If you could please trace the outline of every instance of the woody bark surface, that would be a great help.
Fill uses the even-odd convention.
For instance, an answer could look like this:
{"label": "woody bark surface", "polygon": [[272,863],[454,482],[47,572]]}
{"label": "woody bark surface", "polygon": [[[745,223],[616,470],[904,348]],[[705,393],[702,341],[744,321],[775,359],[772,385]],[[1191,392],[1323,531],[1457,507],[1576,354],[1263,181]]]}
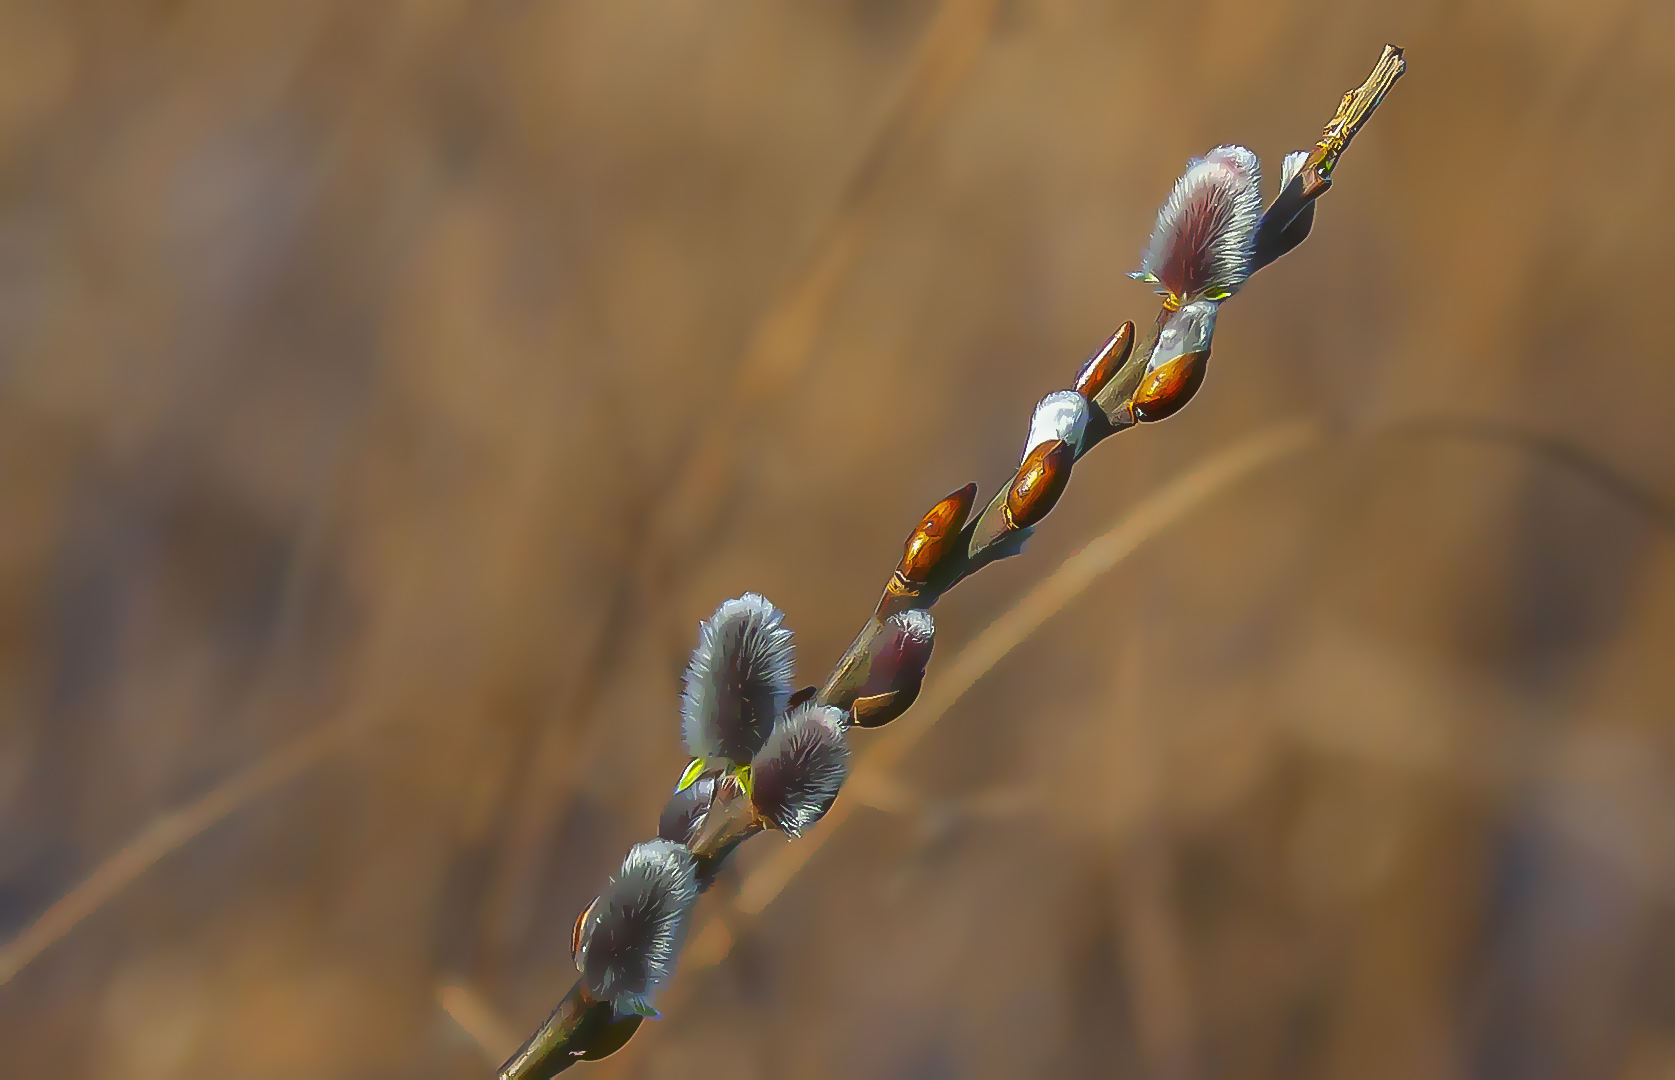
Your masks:
{"label": "woody bark surface", "polygon": [[[1072,390],[1049,396],[1039,405],[1023,458],[1014,474],[973,517],[978,488],[970,484],[937,503],[914,529],[873,613],[817,691],[791,696],[780,720],[811,709],[843,714],[845,729],[878,727],[903,714],[916,698],[930,650],[929,610],[941,595],[990,563],[1019,553],[1034,529],[1062,496],[1077,460],[1114,433],[1172,415],[1193,398],[1205,376],[1216,307],[1252,273],[1298,246],[1312,228],[1315,200],[1330,187],[1337,160],[1406,69],[1401,50],[1387,44],[1367,81],[1346,95],[1312,151],[1288,159],[1279,195],[1241,237],[1243,265],[1228,289],[1184,292],[1171,284],[1152,328],[1137,345],[1133,323],[1125,323],[1083,364]],[[749,762],[718,771],[702,758],[695,760],[664,813],[659,833],[682,835],[699,891],[707,887],[720,865],[739,844],[776,823],[765,816],[752,794]],[[584,976],[547,1020],[501,1068],[497,1080],[544,1080],[581,1061],[602,1058],[623,1046],[651,1011],[623,1014],[621,1006],[590,991]],[[1232,164],[1223,169],[1232,184],[1257,181],[1240,175],[1236,147],[1212,150]],[[1154,234],[1154,252],[1176,197],[1172,196]],[[591,907],[576,922],[579,943],[585,919],[595,918]]]}

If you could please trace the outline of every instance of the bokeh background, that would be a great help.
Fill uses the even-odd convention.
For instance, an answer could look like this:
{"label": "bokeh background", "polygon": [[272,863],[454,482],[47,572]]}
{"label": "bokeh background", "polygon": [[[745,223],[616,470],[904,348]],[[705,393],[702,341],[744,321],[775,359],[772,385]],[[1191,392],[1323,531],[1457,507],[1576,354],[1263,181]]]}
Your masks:
{"label": "bokeh background", "polygon": [[31,1078],[483,1078],[568,989],[571,920],[653,821],[679,769],[677,682],[698,621],[723,598],[758,589],[788,611],[805,681],[817,681],[863,620],[919,513],[968,479],[992,491],[1013,466],[1028,414],[1122,318],[1150,319],[1155,298],[1129,279],[1157,205],[1191,155],[1237,140],[1269,163],[1308,145],[1387,40],[1406,47],[1410,71],[1344,159],[1308,244],[1261,274],[1223,311],[1210,379],[1186,412],[1101,447],[1023,557],[993,567],[939,604],[936,672],[1053,567],[1195,463],[1275,424],[1314,416],[1346,432],[1219,493],[1085,591],[970,691],[757,917],[732,899],[782,841],[758,838],[702,906],[732,928],[726,957],[677,977],[669,1017],[584,1075],[624,1077],[1675,1078],[1675,436],[1668,328],[1675,8],[1662,0],[1174,4],[1061,0],[415,0],[405,3],[6,0],[0,7],[0,943],[0,1076]]}

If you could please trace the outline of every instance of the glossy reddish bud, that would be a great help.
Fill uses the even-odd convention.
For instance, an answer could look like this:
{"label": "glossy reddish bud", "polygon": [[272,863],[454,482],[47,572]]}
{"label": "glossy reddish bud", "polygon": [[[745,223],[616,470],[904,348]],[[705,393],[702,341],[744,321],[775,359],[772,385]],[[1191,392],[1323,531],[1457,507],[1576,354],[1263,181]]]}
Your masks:
{"label": "glossy reddish bud", "polygon": [[952,547],[965,522],[977,493],[977,486],[973,483],[951,494],[937,504],[927,513],[908,538],[898,570],[907,581],[924,582]]}
{"label": "glossy reddish bud", "polygon": [[1134,324],[1130,321],[1124,323],[1106,343],[1085,361],[1076,378],[1073,388],[1091,402],[1130,357],[1134,346]]}
{"label": "glossy reddish bud", "polygon": [[1179,355],[1151,371],[1144,377],[1133,398],[1133,408],[1137,419],[1147,422],[1160,420],[1172,415],[1190,401],[1203,382],[1209,356],[1208,350]]}
{"label": "glossy reddish bud", "polygon": [[817,692],[817,686],[806,686],[792,694],[787,702],[786,709],[789,711],[812,699]]}
{"label": "glossy reddish bud", "polygon": [[1027,456],[1006,495],[1005,508],[1011,524],[1017,528],[1026,528],[1040,521],[1051,511],[1067,485],[1074,459],[1074,449],[1062,440],[1052,440],[1038,446]]}

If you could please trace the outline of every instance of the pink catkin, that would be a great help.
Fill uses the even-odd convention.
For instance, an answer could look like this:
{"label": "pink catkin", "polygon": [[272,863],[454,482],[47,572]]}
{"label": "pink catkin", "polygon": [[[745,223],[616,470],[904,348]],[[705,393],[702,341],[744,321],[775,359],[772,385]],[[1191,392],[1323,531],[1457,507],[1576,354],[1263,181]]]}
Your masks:
{"label": "pink catkin", "polygon": [[1255,231],[1261,212],[1259,166],[1254,155],[1239,146],[1214,148],[1204,159],[1194,161],[1175,186],[1160,212],[1143,264],[1143,273],[1152,274],[1163,288],[1183,302],[1213,291],[1235,292],[1249,274]]}
{"label": "pink catkin", "polygon": [[1212,279],[1211,251],[1215,238],[1225,232],[1232,218],[1233,210],[1230,186],[1209,181],[1193,191],[1184,205],[1175,236],[1162,265],[1157,273],[1164,286],[1178,297],[1194,296],[1210,287]]}

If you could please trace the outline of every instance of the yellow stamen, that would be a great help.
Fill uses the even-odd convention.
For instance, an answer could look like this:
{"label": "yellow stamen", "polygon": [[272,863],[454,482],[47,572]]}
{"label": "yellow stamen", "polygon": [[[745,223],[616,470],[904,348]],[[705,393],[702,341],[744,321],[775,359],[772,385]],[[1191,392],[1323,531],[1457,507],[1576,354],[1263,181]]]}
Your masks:
{"label": "yellow stamen", "polygon": [[701,758],[694,758],[682,775],[676,789],[676,793],[683,791],[697,781],[706,769],[706,761]]}

